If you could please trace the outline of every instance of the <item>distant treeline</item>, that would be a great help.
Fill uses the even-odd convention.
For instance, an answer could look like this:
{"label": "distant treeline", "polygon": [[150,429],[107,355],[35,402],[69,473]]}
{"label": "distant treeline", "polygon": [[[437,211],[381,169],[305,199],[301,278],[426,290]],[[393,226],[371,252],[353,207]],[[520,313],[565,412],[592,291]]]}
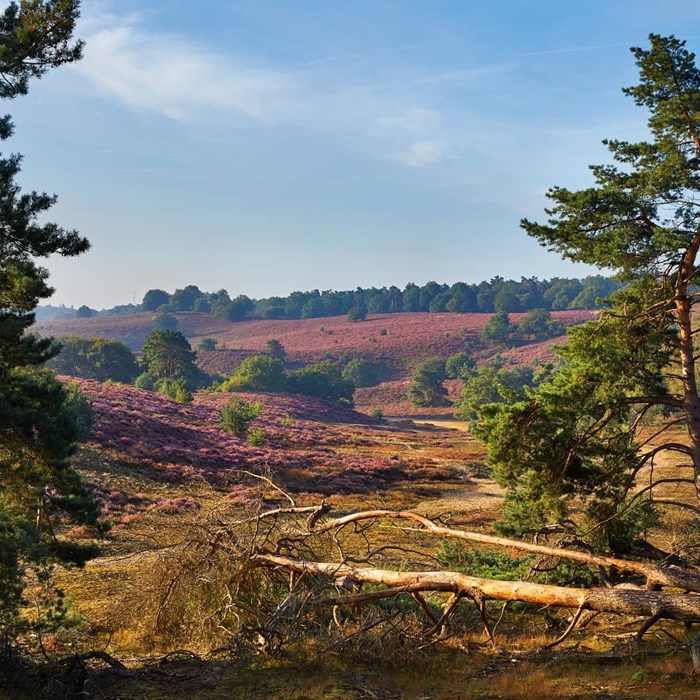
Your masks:
{"label": "distant treeline", "polygon": [[449,285],[431,281],[422,286],[410,283],[402,290],[396,286],[338,291],[296,291],[285,297],[277,296],[256,300],[243,295],[232,298],[225,289],[212,293],[202,291],[192,284],[171,294],[159,289],[148,290],[140,305],[132,304],[119,306],[99,312],[84,306],[76,310],[63,307],[41,307],[37,315],[38,320],[54,318],[87,317],[97,315],[118,315],[149,311],[172,313],[193,311],[211,313],[231,321],[252,317],[268,319],[287,319],[314,318],[343,315],[355,310],[371,314],[410,312],[524,312],[536,309],[558,310],[595,308],[599,300],[607,297],[620,287],[619,282],[596,274],[582,279],[558,278],[540,281],[537,277],[508,280],[498,277],[477,284],[457,283]]}

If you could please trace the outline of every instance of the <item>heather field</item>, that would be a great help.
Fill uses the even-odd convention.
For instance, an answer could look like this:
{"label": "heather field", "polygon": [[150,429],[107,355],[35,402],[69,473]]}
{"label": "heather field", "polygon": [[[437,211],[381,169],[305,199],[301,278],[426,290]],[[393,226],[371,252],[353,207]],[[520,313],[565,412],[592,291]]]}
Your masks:
{"label": "heather field", "polygon": [[[460,483],[469,477],[470,466],[479,460],[479,448],[466,434],[453,431],[449,443],[441,432],[405,432],[378,419],[313,398],[279,394],[245,394],[246,400],[262,402],[263,412],[250,426],[260,432],[262,445],[256,446],[219,428],[219,414],[227,395],[200,393],[190,405],[178,404],[159,394],[130,387],[78,380],[84,393],[92,403],[95,418],[91,434],[81,454],[80,464],[95,484],[109,518],[118,521],[152,509],[164,511],[196,507],[190,498],[154,496],[123,488],[100,476],[99,464],[118,465],[120,473],[130,473],[138,480],[152,484],[156,493],[203,488],[216,490],[230,499],[245,499],[244,470],[266,475],[293,492],[315,496],[380,494],[398,485]],[[406,444],[419,443],[407,451]]]}
{"label": "heather field", "polygon": [[[422,360],[434,355],[445,357],[464,350],[466,345],[479,346],[478,335],[491,314],[417,313],[371,315],[363,322],[349,323],[345,316],[295,320],[252,320],[233,323],[220,320],[210,314],[192,313],[175,314],[179,329],[194,347],[204,338],[215,338],[221,350],[200,353],[200,364],[206,371],[228,373],[249,353],[262,351],[269,340],[277,338],[285,347],[289,362],[304,363],[322,360],[329,355],[333,357],[362,357],[380,362],[401,375]],[[57,336],[103,337],[122,341],[133,350],[139,350],[152,327],[154,314],[137,314],[128,316],[64,320],[35,324],[34,329],[41,334]],[[559,320],[566,326],[575,325],[594,318],[594,311],[562,311],[552,313],[552,317]],[[510,314],[512,322],[517,323],[524,314]]]}

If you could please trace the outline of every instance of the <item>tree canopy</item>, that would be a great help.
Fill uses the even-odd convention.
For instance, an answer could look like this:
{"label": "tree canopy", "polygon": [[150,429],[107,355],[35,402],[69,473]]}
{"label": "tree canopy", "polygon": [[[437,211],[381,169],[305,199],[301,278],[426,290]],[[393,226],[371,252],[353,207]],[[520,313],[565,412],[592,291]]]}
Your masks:
{"label": "tree canopy", "polygon": [[103,381],[109,380],[118,382],[129,383],[133,382],[139,373],[139,368],[134,355],[125,345],[117,341],[100,338],[85,339],[74,337],[60,338],[61,347],[60,353],[48,362],[47,366],[60,374]]}
{"label": "tree canopy", "polygon": [[144,361],[148,373],[155,383],[164,380],[182,380],[190,390],[197,387],[199,380],[199,371],[195,364],[196,353],[192,350],[190,344],[181,332],[170,330],[158,330],[151,333],[145,340],[142,351]]}
{"label": "tree canopy", "polygon": [[409,401],[414,405],[420,407],[436,407],[449,405],[448,394],[447,390],[444,386],[444,382],[447,377],[445,360],[439,357],[430,357],[417,367],[408,390]]}

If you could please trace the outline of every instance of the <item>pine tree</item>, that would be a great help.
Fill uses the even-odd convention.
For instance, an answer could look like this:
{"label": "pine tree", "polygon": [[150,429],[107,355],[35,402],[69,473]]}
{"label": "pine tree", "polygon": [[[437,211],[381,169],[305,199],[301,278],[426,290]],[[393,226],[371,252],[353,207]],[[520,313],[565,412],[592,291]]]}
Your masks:
{"label": "pine tree", "polygon": [[[614,270],[627,287],[613,295],[600,320],[572,330],[569,345],[561,352],[565,364],[525,399],[508,407],[487,407],[482,412],[481,434],[488,444],[490,461],[502,483],[510,487],[509,525],[518,530],[566,517],[572,497],[587,503],[591,536],[600,534],[604,545],[623,548],[651,514],[654,486],[633,495],[632,490],[639,472],[661,454],[669,451],[684,458],[673,483],[694,483],[700,507],[700,407],[693,342],[697,322],[693,310],[698,301],[700,230],[700,71],[681,40],[651,34],[649,49],[632,48],[640,73],[640,84],[622,91],[649,112],[650,141],[634,143],[618,140],[605,141],[616,164],[590,166],[596,184],[575,192],[557,186],[547,193],[552,204],[546,225],[522,220],[527,233],[568,259]],[[655,406],[677,417],[666,424],[652,445],[637,442],[638,426]],[[683,424],[689,439],[681,444],[665,434],[671,425]]]}
{"label": "pine tree", "polygon": [[[15,180],[20,170],[21,155],[0,155],[0,522],[0,627],[6,636],[15,629],[22,586],[23,562],[36,562],[50,555],[66,555],[69,547],[57,540],[44,524],[54,511],[67,511],[84,522],[94,522],[98,512],[90,495],[68,462],[82,429],[72,393],[61,385],[43,363],[57,353],[59,346],[50,339],[40,339],[28,333],[38,301],[50,297],[53,291],[47,282],[48,272],[37,261],[50,255],[75,256],[87,250],[90,244],[75,231],[67,231],[52,223],[40,223],[57,198],[38,192],[23,193]],[[81,57],[82,43],[72,38],[80,3],[67,0],[26,0],[9,4],[0,17],[0,98],[13,98],[26,94],[30,79],[40,77],[50,68],[76,60]],[[8,115],[0,119],[0,140],[5,141],[12,135],[13,125]]]}

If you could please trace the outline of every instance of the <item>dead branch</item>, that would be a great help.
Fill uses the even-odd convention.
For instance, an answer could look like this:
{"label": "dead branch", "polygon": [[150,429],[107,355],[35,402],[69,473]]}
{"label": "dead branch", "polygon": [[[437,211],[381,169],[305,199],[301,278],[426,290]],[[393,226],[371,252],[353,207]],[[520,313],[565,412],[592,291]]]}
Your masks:
{"label": "dead branch", "polygon": [[633,561],[561,548],[524,542],[487,534],[449,528],[438,525],[428,518],[408,511],[373,510],[358,512],[317,525],[314,533],[318,534],[342,527],[348,524],[367,520],[386,519],[401,519],[416,522],[421,526],[421,530],[438,536],[491,545],[547,556],[576,561],[592,565],[613,568],[619,571],[645,576],[648,586],[668,586],[700,593],[700,575],[673,567],[662,567],[652,563]]}
{"label": "dead branch", "polygon": [[572,619],[568,627],[560,637],[543,647],[544,650],[549,650],[561,644],[568,638],[575,628],[584,611],[584,607],[579,607]]}

